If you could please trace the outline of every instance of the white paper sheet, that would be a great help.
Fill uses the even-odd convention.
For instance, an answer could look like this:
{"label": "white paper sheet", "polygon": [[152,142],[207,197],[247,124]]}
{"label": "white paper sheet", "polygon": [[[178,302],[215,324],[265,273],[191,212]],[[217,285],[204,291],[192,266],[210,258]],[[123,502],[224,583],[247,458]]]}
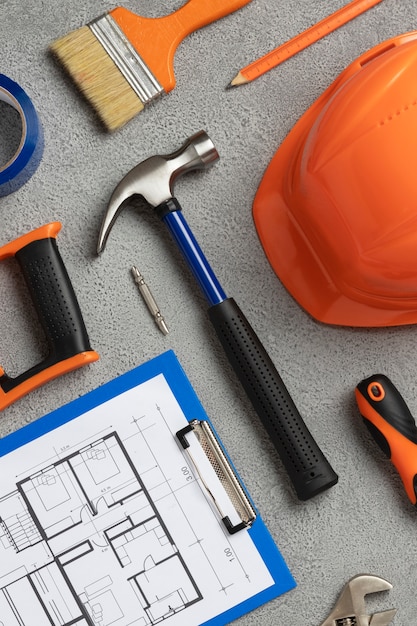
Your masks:
{"label": "white paper sheet", "polygon": [[247,530],[228,535],[175,434],[188,423],[162,373],[123,393],[0,458],[0,621],[6,626],[45,626],[71,624],[79,626],[149,626],[163,621],[168,626],[196,626],[270,587],[274,582]]}

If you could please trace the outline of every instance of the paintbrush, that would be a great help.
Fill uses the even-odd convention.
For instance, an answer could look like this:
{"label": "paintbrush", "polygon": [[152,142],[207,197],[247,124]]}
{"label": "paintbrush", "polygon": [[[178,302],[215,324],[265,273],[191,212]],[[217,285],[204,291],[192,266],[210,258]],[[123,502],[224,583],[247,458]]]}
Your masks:
{"label": "paintbrush", "polygon": [[248,4],[250,0],[190,0],[184,5],[169,15],[157,18],[148,18],[137,15],[122,7],[118,7],[80,28],[54,41],[50,46],[51,51],[59,60],[97,112],[107,129],[112,131],[122,126],[143,109],[145,105],[161,95],[172,90],[176,83],[173,64],[176,49],[186,36],[198,29]]}

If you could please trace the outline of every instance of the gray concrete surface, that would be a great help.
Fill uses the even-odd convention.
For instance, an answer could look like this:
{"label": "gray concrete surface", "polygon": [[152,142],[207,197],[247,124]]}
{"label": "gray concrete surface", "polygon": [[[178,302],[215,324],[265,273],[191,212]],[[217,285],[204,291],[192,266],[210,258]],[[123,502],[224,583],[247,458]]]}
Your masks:
{"label": "gray concrete surface", "polygon": [[[328,615],[344,583],[356,573],[374,573],[386,578],[394,585],[392,592],[370,601],[370,611],[398,606],[395,626],[411,626],[417,624],[417,512],[407,500],[398,476],[366,432],[354,401],[353,388],[364,377],[378,371],[386,372],[402,391],[413,413],[417,413],[417,385],[416,330],[413,326],[373,329],[330,327],[312,320],[289,295],[270,267],[258,240],[252,218],[252,203],[263,174],[277,147],[306,109],[353,59],[379,42],[417,27],[416,0],[386,0],[250,85],[230,90],[224,89],[239,69],[343,5],[342,0],[254,0],[236,13],[191,35],[180,45],[174,62],[178,86],[114,134],[105,133],[93,112],[46,50],[52,40],[112,8],[112,3],[75,0],[57,5],[53,0],[0,0],[0,71],[19,83],[29,94],[43,123],[46,147],[40,167],[28,183],[12,195],[0,198],[0,246],[52,220],[63,222],[57,242],[77,294],[93,348],[100,354],[100,361],[49,383],[2,411],[0,429],[2,437],[171,347],[175,351],[239,470],[298,584],[296,589],[240,619],[240,625],[302,626],[320,624]],[[203,128],[208,132],[222,158],[210,171],[192,174],[178,181],[176,191],[187,219],[225,289],[240,304],[273,359],[308,426],[339,475],[339,485],[307,502],[298,502],[279,459],[227,363],[207,316],[207,304],[162,225],[142,211],[126,210],[115,225],[102,258],[95,255],[98,232],[109,195],[123,175],[146,156],[174,151],[188,136]],[[0,265],[0,362],[9,374],[16,375],[42,358],[44,343],[18,270],[10,259]],[[129,273],[135,263],[146,277],[171,329],[167,338],[158,331],[143,304]],[[130,0],[123,5],[142,15],[154,17],[171,12],[182,4],[180,0]]]}

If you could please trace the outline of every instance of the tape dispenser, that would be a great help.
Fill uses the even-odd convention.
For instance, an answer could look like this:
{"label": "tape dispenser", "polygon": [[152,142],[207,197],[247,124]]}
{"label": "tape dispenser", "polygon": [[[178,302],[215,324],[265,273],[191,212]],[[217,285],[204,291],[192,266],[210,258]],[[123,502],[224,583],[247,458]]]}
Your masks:
{"label": "tape dispenser", "polygon": [[48,354],[44,360],[16,377],[9,377],[0,365],[0,411],[26,394],[57,377],[98,359],[99,355],[91,349],[89,339],[76,296],[56,243],[56,237],[61,228],[60,222],[52,222],[29,233],[11,242],[0,248],[0,261],[13,257],[17,260],[47,340]]}

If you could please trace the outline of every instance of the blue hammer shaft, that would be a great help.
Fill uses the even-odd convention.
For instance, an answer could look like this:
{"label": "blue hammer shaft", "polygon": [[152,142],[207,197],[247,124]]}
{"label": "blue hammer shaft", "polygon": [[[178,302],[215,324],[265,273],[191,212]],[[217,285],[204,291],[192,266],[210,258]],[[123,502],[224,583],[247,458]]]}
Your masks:
{"label": "blue hammer shaft", "polygon": [[168,213],[162,218],[181,251],[197,281],[207,300],[210,305],[215,305],[227,299],[227,297],[198,243],[180,210],[176,210]]}

